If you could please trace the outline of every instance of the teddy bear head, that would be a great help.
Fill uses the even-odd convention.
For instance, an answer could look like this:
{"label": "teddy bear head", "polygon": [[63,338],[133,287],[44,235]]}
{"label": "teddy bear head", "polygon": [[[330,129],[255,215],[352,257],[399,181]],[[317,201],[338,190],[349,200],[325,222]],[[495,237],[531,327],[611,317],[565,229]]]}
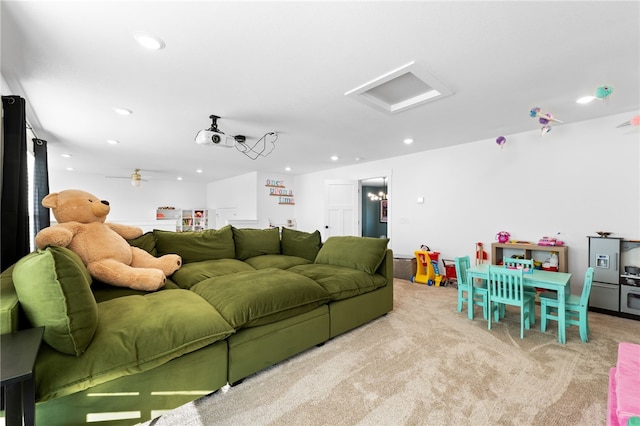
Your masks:
{"label": "teddy bear head", "polygon": [[43,198],[42,203],[44,207],[50,208],[58,223],[63,223],[73,221],[82,223],[105,222],[106,217],[110,210],[108,201],[98,199],[97,197],[85,191],[74,189],[69,189],[56,193],[52,193]]}

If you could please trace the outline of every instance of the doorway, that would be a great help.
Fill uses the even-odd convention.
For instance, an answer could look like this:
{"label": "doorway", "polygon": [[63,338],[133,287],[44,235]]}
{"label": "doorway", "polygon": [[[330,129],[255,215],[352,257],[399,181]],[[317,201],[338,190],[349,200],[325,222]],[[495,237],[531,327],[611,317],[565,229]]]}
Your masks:
{"label": "doorway", "polygon": [[377,177],[360,180],[361,226],[361,234],[363,237],[384,238],[388,238],[388,210],[389,206],[387,177]]}

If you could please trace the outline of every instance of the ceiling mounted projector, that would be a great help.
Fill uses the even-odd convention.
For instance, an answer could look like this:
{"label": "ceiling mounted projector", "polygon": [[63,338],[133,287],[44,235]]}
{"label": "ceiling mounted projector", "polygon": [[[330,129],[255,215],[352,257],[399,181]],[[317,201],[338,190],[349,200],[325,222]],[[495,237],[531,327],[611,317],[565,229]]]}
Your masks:
{"label": "ceiling mounted projector", "polygon": [[195,143],[202,145],[213,145],[230,148],[235,146],[236,139],[232,136],[229,136],[225,134],[217,128],[217,120],[219,117],[211,114],[212,123],[211,127],[207,129],[204,129],[198,132],[195,138]]}
{"label": "ceiling mounted projector", "polygon": [[230,148],[234,147],[243,154],[253,160],[259,157],[267,157],[275,148],[275,143],[278,137],[277,132],[268,132],[254,143],[247,143],[247,138],[243,135],[238,135],[234,136],[228,135],[218,129],[217,124],[217,119],[221,117],[214,115],[208,116],[212,121],[211,128],[201,130],[196,134],[195,143],[202,145],[210,145]]}

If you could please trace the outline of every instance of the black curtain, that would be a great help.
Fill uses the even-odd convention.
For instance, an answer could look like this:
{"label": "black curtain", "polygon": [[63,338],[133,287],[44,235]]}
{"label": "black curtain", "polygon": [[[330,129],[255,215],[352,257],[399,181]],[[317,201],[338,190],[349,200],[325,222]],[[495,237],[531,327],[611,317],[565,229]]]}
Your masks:
{"label": "black curtain", "polygon": [[44,228],[50,226],[50,216],[49,209],[42,206],[41,202],[44,197],[49,194],[48,166],[47,155],[47,141],[40,139],[33,139],[33,148],[35,161],[34,172],[33,193],[34,226],[34,235]]}
{"label": "black curtain", "polygon": [[18,96],[2,96],[3,110],[4,114],[3,123],[2,187],[0,205],[0,241],[0,270],[4,270],[30,251],[28,197],[28,181],[25,108],[25,100]]}

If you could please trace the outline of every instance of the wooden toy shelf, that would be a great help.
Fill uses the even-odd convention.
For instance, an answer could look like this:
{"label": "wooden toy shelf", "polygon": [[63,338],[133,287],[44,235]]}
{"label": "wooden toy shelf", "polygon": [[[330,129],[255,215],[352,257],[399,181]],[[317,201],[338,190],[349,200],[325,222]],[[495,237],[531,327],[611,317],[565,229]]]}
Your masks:
{"label": "wooden toy shelf", "polygon": [[556,252],[558,255],[558,272],[568,272],[568,246],[543,246],[535,244],[509,243],[491,243],[491,264],[496,264],[503,259],[503,249],[521,251],[526,259],[532,259],[533,252],[550,252]]}

